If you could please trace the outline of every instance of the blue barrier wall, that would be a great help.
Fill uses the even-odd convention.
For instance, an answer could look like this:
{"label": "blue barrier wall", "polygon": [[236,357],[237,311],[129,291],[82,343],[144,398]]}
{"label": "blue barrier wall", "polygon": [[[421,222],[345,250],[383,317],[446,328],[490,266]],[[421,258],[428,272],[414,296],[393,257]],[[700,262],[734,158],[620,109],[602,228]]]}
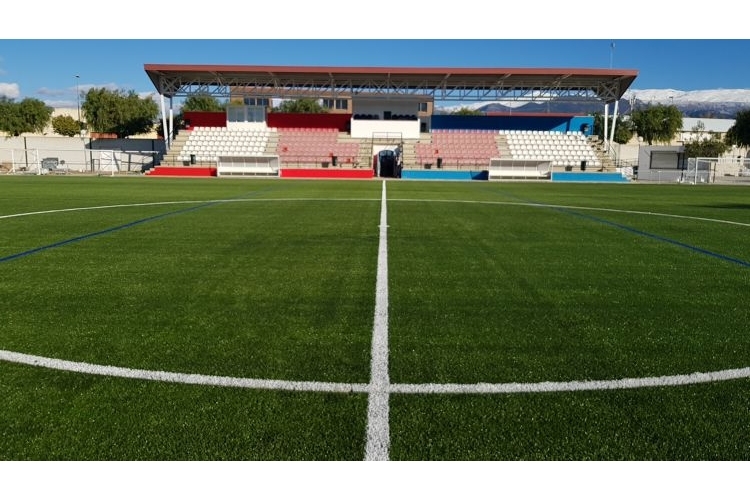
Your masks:
{"label": "blue barrier wall", "polygon": [[[427,169],[423,170],[414,170],[404,169],[402,172],[402,179],[431,180],[461,180],[465,181],[478,180],[485,181],[489,179],[489,173],[487,170],[479,171],[452,171]],[[554,182],[577,182],[600,183],[625,183],[629,182],[627,178],[623,177],[621,173],[613,172],[553,172],[551,179]]]}
{"label": "blue barrier wall", "polygon": [[453,171],[431,170],[411,170],[403,169],[401,175],[402,180],[403,179],[436,180],[463,180],[467,181],[474,180],[488,180],[489,176],[489,171]]}
{"label": "blue barrier wall", "polygon": [[492,116],[432,115],[431,120],[431,130],[446,129],[451,130],[460,129],[483,130],[517,130],[540,131],[557,131],[561,132],[576,131],[583,131],[584,125],[587,125],[585,135],[590,135],[593,131],[593,116],[547,115]]}
{"label": "blue barrier wall", "polygon": [[570,123],[570,131],[579,131],[584,133],[584,135],[589,136],[593,134],[594,122],[594,116],[577,116],[571,118]]}
{"label": "blue barrier wall", "polygon": [[619,173],[605,172],[553,172],[551,178],[552,182],[588,182],[611,183],[627,183],[629,181]]}

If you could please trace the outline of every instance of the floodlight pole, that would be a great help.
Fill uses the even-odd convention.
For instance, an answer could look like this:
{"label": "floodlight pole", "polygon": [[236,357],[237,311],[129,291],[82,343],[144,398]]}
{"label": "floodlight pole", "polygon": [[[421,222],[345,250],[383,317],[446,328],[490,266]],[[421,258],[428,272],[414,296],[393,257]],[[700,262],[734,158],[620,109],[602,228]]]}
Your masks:
{"label": "floodlight pole", "polygon": [[80,100],[79,81],[80,77],[79,75],[75,75],[76,81],[76,85],[77,107],[77,117],[79,128],[79,137],[81,134],[81,129],[82,131],[81,124],[80,104]]}
{"label": "floodlight pole", "polygon": [[[80,90],[79,85],[80,75],[76,74],[75,76],[76,82],[77,111],[77,120],[79,128],[78,137],[85,143],[82,131],[81,113],[80,102]],[[87,166],[87,158],[86,153],[85,144],[83,144],[82,150],[84,155],[83,162],[82,171],[85,171]],[[93,169],[93,163],[92,166]]]}

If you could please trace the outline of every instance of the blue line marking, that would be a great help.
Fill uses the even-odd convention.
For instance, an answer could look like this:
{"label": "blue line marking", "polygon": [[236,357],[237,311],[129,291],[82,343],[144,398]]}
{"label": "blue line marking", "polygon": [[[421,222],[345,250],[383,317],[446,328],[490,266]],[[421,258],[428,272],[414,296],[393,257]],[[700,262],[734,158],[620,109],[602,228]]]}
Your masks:
{"label": "blue line marking", "polygon": [[[554,210],[614,227],[642,236],[690,250],[701,254],[719,259],[746,267],[750,267],[750,262],[721,254],[675,240],[644,231],[594,216],[579,213],[569,209],[554,207],[544,207],[554,209]],[[501,195],[533,205],[544,206],[543,204],[518,197],[509,193],[501,192]]]}
{"label": "blue line marking", "polygon": [[63,246],[92,238],[124,229],[170,216],[184,213],[217,204],[219,202],[213,202],[186,208],[175,211],[157,215],[127,223],[122,225],[102,230],[39,247],[15,254],[4,257],[0,257],[0,263],[2,263],[32,255],[46,250]]}
{"label": "blue line marking", "polygon": [[644,231],[621,224],[597,217],[564,209],[559,210],[581,218],[587,219],[614,227],[642,236],[690,250],[702,254],[746,267],[750,267],[750,262],[721,254],[705,249],[691,245],[675,240]]}
{"label": "blue line marking", "polygon": [[[169,216],[176,215],[211,206],[221,203],[220,201],[214,201],[174,211],[138,220],[118,226],[80,236],[66,240],[46,245],[22,252],[4,257],[0,257],[0,264],[9,261],[32,255],[40,252],[46,250],[89,239],[94,237],[113,232],[156,220]],[[260,194],[278,189],[278,186],[270,186],[263,189],[240,194],[228,199],[244,199],[248,195],[254,196]]]}

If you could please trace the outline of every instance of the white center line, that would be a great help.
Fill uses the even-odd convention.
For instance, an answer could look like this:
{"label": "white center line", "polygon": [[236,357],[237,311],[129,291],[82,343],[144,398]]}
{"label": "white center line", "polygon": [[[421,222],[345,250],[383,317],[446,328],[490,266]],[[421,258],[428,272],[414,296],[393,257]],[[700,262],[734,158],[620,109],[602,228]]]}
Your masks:
{"label": "white center line", "polygon": [[380,228],[376,288],[376,297],[371,355],[371,376],[368,403],[367,428],[367,439],[365,455],[365,460],[372,461],[384,461],[389,460],[390,437],[389,422],[389,396],[390,386],[388,364],[388,274],[386,183],[382,181],[382,190]]}

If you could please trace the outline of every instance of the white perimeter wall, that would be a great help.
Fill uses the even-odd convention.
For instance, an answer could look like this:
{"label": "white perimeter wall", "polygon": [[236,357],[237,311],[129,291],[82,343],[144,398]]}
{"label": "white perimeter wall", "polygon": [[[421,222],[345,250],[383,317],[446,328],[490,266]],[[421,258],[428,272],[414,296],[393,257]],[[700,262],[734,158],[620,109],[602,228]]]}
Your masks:
{"label": "white perimeter wall", "polygon": [[226,128],[230,130],[268,130],[267,124],[264,120],[263,122],[227,122]]}
{"label": "white perimeter wall", "polygon": [[420,100],[409,96],[394,98],[377,97],[373,98],[363,97],[354,97],[353,102],[353,115],[362,114],[377,115],[380,120],[362,120],[352,119],[351,126],[351,136],[357,138],[370,138],[374,135],[387,134],[408,139],[418,139],[420,135],[420,120],[383,120],[384,112],[389,111],[393,115],[406,115],[417,116]]}
{"label": "white perimeter wall", "polygon": [[639,152],[640,144],[615,144],[612,146],[616,149],[617,159],[625,161],[635,161],[639,159]]}
{"label": "white perimeter wall", "polygon": [[[47,157],[55,157],[59,160],[63,160],[74,170],[85,170],[85,149],[89,143],[89,138],[45,137],[14,137],[0,138],[0,162],[5,163],[15,161],[16,167],[29,163],[29,167],[37,167],[33,164],[38,158],[38,162]],[[28,154],[23,152],[28,150]]]}
{"label": "white perimeter wall", "polygon": [[[49,157],[53,157],[64,161],[70,170],[83,171],[90,171],[92,167],[92,160],[97,161],[100,155],[99,150],[132,151],[151,151],[154,146],[156,151],[163,153],[164,147],[164,140],[138,139],[104,139],[92,142],[89,138],[67,137],[24,136],[0,138],[0,163],[8,163],[15,162],[16,168],[28,165],[29,168],[36,168],[36,162]],[[130,159],[139,164],[148,161],[153,161],[153,155],[147,154],[142,158]]]}
{"label": "white perimeter wall", "polygon": [[373,136],[382,137],[386,136],[395,138],[416,139],[420,138],[420,120],[359,120],[351,119],[351,136],[357,138],[372,138]]}

